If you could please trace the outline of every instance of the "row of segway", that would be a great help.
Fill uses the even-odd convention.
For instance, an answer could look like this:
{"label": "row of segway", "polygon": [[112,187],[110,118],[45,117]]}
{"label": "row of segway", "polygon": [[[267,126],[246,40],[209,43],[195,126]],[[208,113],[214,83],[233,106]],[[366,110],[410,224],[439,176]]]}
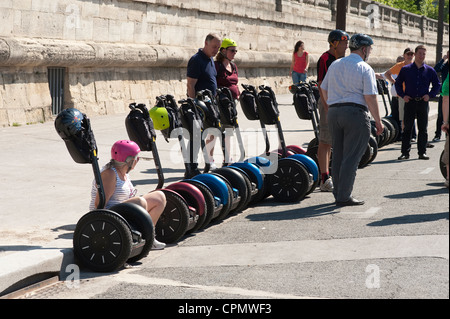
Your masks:
{"label": "row of segway", "polygon": [[[282,148],[276,151],[278,160],[273,164],[267,157],[268,144],[264,155],[242,160],[245,153],[237,122],[236,107],[230,93],[224,88],[219,89],[219,94],[214,98],[208,90],[198,92],[196,99],[186,99],[176,102],[171,95],[158,96],[156,105],[149,112],[156,129],[160,130],[167,141],[171,138],[178,138],[185,163],[185,179],[164,188],[179,192],[174,186],[189,183],[191,188],[199,188],[206,203],[204,218],[191,216],[191,220],[196,223],[194,227],[187,226],[186,218],[180,218],[180,209],[168,204],[156,226],[156,236],[158,240],[168,243],[176,242],[187,232],[201,229],[213,221],[221,221],[231,213],[239,212],[265,198],[271,195],[277,200],[287,202],[300,201],[308,194],[313,191],[318,181],[318,170],[315,162],[306,155],[304,150],[296,146],[285,146],[278,114],[273,121],[268,119],[273,115],[261,108],[277,107],[275,96],[268,87],[260,87],[261,93],[255,93],[254,107],[258,115],[263,114],[262,125],[276,123]],[[205,156],[205,163],[209,162],[202,133],[209,128],[215,128],[224,133],[223,126],[232,127],[237,137],[241,151],[241,160],[234,163],[225,163],[223,167],[210,172],[207,164],[202,174],[199,170],[193,171],[191,164],[195,161],[195,153],[200,150],[194,146],[196,138]],[[138,132],[142,130],[135,127],[140,125],[135,123],[134,135],[128,122],[127,129],[130,138],[140,145],[139,136]],[[227,153],[222,133],[221,137],[223,154]],[[265,174],[272,169],[271,165],[278,165],[273,174]],[[180,197],[189,197],[189,190],[185,189]],[[185,146],[184,139],[187,135],[189,147]],[[246,95],[248,86],[244,86],[243,96]],[[226,96],[221,98],[220,93]]]}
{"label": "row of segway", "polygon": [[[223,220],[231,213],[241,211],[267,197],[273,195],[276,200],[292,202],[301,200],[314,189],[313,185],[318,178],[318,170],[314,161],[310,159],[300,147],[285,145],[279,120],[276,99],[270,88],[261,86],[261,93],[255,93],[255,109],[258,115],[262,114],[261,125],[270,124],[277,124],[281,148],[268,153],[269,145],[266,135],[266,150],[263,155],[243,161],[244,151],[237,123],[237,115],[233,99],[206,98],[199,96],[196,100],[190,99],[182,100],[179,108],[171,95],[157,97],[157,107],[167,109],[167,127],[157,127],[166,139],[174,137],[178,138],[186,165],[185,179],[163,188],[164,176],[155,142],[156,134],[149,112],[143,104],[130,104],[130,112],[125,121],[127,132],[131,140],[135,141],[142,151],[152,151],[159,182],[156,188],[164,192],[167,200],[166,207],[155,228],[148,213],[141,207],[131,204],[120,204],[108,209],[104,209],[105,202],[104,193],[97,156],[97,147],[88,117],[75,109],[66,109],[59,114],[55,122],[56,130],[65,142],[71,156],[78,163],[87,163],[92,164],[96,184],[100,197],[99,207],[81,217],[75,229],[73,242],[75,255],[83,265],[94,271],[107,272],[117,270],[126,262],[136,261],[146,256],[150,250],[155,236],[161,241],[168,243],[176,242],[189,232],[193,232],[207,226],[210,222]],[[211,127],[221,128],[221,120],[237,132],[241,151],[240,161],[210,172],[204,142],[201,137],[201,145],[206,163],[204,173],[192,172],[189,165],[193,161],[195,131]],[[190,153],[184,144],[183,129],[187,129]],[[276,153],[279,161],[270,162],[266,157],[270,153]],[[273,165],[278,166],[272,175],[264,173]],[[270,106],[276,113],[276,120],[268,120],[274,114],[268,109]],[[214,112],[214,108],[220,108],[220,112]],[[223,111],[224,107],[228,107],[228,113]],[[222,150],[226,151],[222,143]]]}
{"label": "row of segway", "polygon": [[[149,112],[144,105],[131,105],[133,109],[127,117],[126,124],[129,137],[139,145],[142,150],[150,150],[145,147],[147,139],[142,140],[142,136],[147,137],[147,122],[152,122],[148,113],[154,121],[156,129],[160,130],[167,141],[172,138],[178,139],[185,162],[185,178],[179,182],[171,184],[161,190],[166,192],[167,204],[155,228],[156,238],[164,243],[172,243],[178,241],[187,233],[196,231],[205,227],[210,223],[222,220],[232,213],[242,211],[262,193],[263,176],[254,164],[241,162],[209,172],[208,164],[203,173],[193,172],[191,164],[194,160],[194,144],[193,137],[199,135],[201,147],[205,156],[205,163],[208,163],[204,140],[201,137],[205,122],[208,127],[219,124],[212,119],[205,120],[211,106],[203,103],[199,106],[197,102],[192,99],[181,100],[179,106],[171,95],[157,96],[157,103]],[[162,170],[159,157],[154,156],[156,166]],[[151,151],[156,152],[156,145],[152,143]],[[188,148],[184,142],[185,134],[188,138]],[[199,203],[203,203],[204,207],[199,208]]]}

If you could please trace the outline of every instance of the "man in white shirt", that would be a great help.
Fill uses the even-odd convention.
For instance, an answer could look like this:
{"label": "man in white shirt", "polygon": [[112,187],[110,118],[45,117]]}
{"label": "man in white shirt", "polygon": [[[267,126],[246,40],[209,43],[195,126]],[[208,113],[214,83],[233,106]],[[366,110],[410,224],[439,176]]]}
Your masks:
{"label": "man in white shirt", "polygon": [[331,172],[334,184],[333,194],[338,206],[351,206],[364,204],[365,203],[352,197],[353,187],[359,162],[367,147],[371,130],[369,110],[374,119],[378,135],[382,133],[383,127],[379,113],[377,98],[378,92],[374,70],[366,62],[370,54],[373,41],[369,36],[362,34],[354,34],[349,41],[350,55],[332,63],[322,83],[321,88],[329,108],[328,113],[328,122],[332,138],[333,159]]}

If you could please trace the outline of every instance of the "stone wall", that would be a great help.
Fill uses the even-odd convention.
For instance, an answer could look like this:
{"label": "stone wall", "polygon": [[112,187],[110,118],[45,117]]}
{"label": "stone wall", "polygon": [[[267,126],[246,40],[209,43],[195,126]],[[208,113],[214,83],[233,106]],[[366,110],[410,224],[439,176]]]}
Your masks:
{"label": "stone wall", "polygon": [[[310,76],[315,77],[316,62],[321,53],[328,49],[327,34],[335,28],[335,0],[263,0],[248,2],[233,0],[223,1],[201,0],[189,1],[163,0],[0,0],[0,71],[0,126],[38,122],[52,119],[51,102],[47,74],[47,67],[65,67],[64,90],[65,106],[73,106],[89,114],[106,114],[126,112],[128,103],[136,101],[152,105],[157,95],[170,93],[179,98],[185,96],[186,88],[185,78],[187,61],[203,44],[206,33],[215,32],[224,37],[231,37],[237,42],[239,51],[236,57],[241,83],[270,85],[279,93],[286,93],[290,82],[289,67],[293,46],[298,39],[304,41],[311,58]],[[349,33],[362,32],[373,36],[375,43],[370,62],[377,71],[390,66],[405,47],[425,43],[428,47],[428,61],[435,62],[436,21],[409,14],[384,6],[379,6],[367,1],[348,0],[347,29]],[[444,33],[444,49],[448,49],[448,24]]]}

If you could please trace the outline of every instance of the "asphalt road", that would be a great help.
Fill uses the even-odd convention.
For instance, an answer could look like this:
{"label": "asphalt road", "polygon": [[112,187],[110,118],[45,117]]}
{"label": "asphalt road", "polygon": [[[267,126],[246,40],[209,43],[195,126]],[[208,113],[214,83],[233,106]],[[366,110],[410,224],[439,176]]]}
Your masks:
{"label": "asphalt road", "polygon": [[[301,202],[292,204],[277,203],[270,197],[259,203],[189,236],[161,251],[153,251],[144,259],[116,273],[102,274],[67,269],[68,279],[28,294],[23,298],[107,298],[182,299],[171,305],[168,312],[176,314],[185,299],[222,299],[371,298],[390,299],[413,298],[449,298],[449,194],[439,169],[438,158],[445,144],[441,140],[428,149],[429,161],[418,160],[414,145],[410,160],[399,162],[400,144],[396,143],[380,148],[374,163],[358,171],[353,196],[366,202],[364,206],[337,208],[332,194],[316,190]],[[73,163],[51,124],[45,123],[34,126],[2,129],[1,140],[11,158],[0,158],[1,163],[11,168],[2,181],[0,225],[2,254],[7,254],[19,249],[42,248],[57,242],[70,247],[70,239],[76,222],[87,209],[92,174],[90,167]],[[282,123],[287,144],[305,146],[314,137],[311,122],[298,119],[291,103],[292,95],[279,96]],[[107,162],[110,144],[124,136],[124,114],[90,119],[100,151],[100,162]],[[182,179],[183,171],[176,141],[167,143],[160,137],[156,142],[165,167],[166,185]],[[152,161],[141,161],[132,177],[140,192],[153,189],[157,182]],[[258,155],[265,148],[262,139],[254,131],[257,125],[240,116],[245,144]],[[437,103],[431,103],[429,137],[433,136]],[[5,142],[19,136],[19,141],[10,145]],[[277,134],[271,134],[273,145],[277,143]],[[382,99],[379,109],[384,116]],[[221,305],[219,312],[229,311]]]}

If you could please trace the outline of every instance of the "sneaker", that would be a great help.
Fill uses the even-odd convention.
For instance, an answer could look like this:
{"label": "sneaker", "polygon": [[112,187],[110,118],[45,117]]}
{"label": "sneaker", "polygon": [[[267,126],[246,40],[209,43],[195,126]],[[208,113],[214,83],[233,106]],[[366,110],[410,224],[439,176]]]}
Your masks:
{"label": "sneaker", "polygon": [[439,136],[435,136],[432,141],[432,142],[436,142],[440,141],[440,137]]}
{"label": "sneaker", "polygon": [[324,182],[320,181],[320,190],[323,192],[332,192],[334,188],[333,185],[332,178],[330,177]]}
{"label": "sneaker", "polygon": [[218,168],[217,167],[214,162],[211,162],[210,165],[210,170],[214,170]]}
{"label": "sneaker", "polygon": [[161,250],[165,248],[166,244],[158,241],[155,238],[151,249],[152,250]]}

